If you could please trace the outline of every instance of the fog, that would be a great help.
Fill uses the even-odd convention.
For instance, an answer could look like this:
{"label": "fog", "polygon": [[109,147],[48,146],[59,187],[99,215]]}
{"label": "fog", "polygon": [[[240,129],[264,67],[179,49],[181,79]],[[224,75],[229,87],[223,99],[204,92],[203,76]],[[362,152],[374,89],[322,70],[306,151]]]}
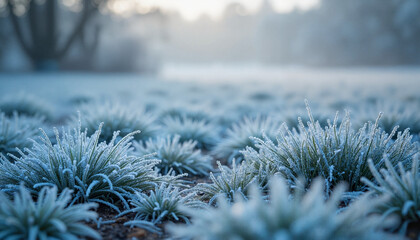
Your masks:
{"label": "fog", "polygon": [[[246,2],[230,2],[221,9],[217,18],[210,11],[199,16],[187,15],[188,11],[195,13],[193,8],[179,11],[149,4],[148,8],[128,13],[120,5],[120,12],[98,7],[77,35],[66,53],[59,56],[53,54],[42,56],[30,57],[23,47],[5,0],[0,2],[0,72],[44,70],[157,73],[174,66],[193,64],[235,66],[260,65],[282,67],[361,67],[384,66],[419,66],[420,60],[420,0],[323,0],[306,8],[292,5],[281,8],[276,1],[263,1],[258,5],[252,7]],[[48,1],[35,4],[38,14],[35,18],[30,10],[24,11],[17,17],[22,37],[27,45],[37,50],[54,45],[58,50],[66,42],[84,12],[65,1],[59,3],[54,14],[55,18],[48,18]],[[36,42],[33,37],[47,35],[51,30],[57,37],[49,46],[45,37]],[[37,21],[39,35],[35,34],[31,22]],[[50,24],[43,24],[54,19],[55,28]]]}

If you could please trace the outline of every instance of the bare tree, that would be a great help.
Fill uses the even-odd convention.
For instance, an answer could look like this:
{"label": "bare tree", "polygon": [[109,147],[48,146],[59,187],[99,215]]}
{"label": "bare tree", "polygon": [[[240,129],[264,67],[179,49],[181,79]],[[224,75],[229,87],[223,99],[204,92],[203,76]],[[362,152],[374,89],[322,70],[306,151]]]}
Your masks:
{"label": "bare tree", "polygon": [[60,33],[59,11],[58,0],[27,0],[23,1],[11,0],[6,0],[11,22],[15,31],[17,39],[24,52],[32,62],[36,70],[53,70],[58,69],[58,64],[66,55],[74,44],[79,39],[85,39],[85,29],[90,20],[97,14],[99,6],[105,2],[105,0],[80,0],[81,8],[80,12],[77,14],[78,18],[69,32],[65,34]]}

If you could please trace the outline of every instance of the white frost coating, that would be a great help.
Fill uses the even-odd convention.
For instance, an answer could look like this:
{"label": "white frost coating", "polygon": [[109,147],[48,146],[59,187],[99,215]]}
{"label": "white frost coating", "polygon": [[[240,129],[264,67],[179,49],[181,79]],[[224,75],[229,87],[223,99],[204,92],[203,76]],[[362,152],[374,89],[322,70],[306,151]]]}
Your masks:
{"label": "white frost coating", "polygon": [[348,208],[341,211],[339,206],[342,195],[345,189],[342,185],[338,185],[332,194],[329,200],[325,201],[324,194],[323,179],[316,179],[308,192],[297,189],[290,199],[289,185],[280,179],[274,177],[270,185],[270,197],[269,201],[264,200],[260,191],[255,185],[251,188],[249,202],[239,198],[232,206],[224,196],[219,199],[217,208],[210,207],[204,210],[191,210],[192,218],[192,225],[171,225],[167,228],[175,237],[204,240],[217,239],[303,239],[319,240],[330,239],[340,239],[344,240],[357,239],[398,239],[398,237],[388,235],[380,230],[396,224],[395,218],[382,219],[380,215],[370,214],[370,210],[383,203],[386,199],[380,198],[374,198],[370,195],[365,195],[351,204]]}

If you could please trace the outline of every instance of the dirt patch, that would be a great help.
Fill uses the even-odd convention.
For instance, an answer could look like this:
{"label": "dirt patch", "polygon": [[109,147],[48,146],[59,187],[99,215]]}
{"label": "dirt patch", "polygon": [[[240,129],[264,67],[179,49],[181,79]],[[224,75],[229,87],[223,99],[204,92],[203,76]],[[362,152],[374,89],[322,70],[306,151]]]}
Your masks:
{"label": "dirt patch", "polygon": [[[146,240],[157,239],[165,239],[164,235],[161,236],[157,234],[148,232],[149,231],[139,228],[135,227],[125,226],[124,223],[134,219],[134,215],[132,214],[125,215],[117,218],[118,213],[114,210],[106,206],[102,205],[97,209],[98,219],[102,219],[98,229],[98,223],[89,223],[88,226],[97,231],[101,235],[103,240],[109,240],[142,239]],[[110,224],[109,221],[113,221]]]}

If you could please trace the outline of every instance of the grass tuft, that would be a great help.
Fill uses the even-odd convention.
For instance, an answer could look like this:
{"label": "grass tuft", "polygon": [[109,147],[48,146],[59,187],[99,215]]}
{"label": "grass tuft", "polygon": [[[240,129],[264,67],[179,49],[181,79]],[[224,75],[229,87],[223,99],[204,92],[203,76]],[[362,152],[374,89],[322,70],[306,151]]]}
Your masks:
{"label": "grass tuft", "polygon": [[397,127],[389,134],[380,129],[378,125],[381,116],[373,123],[369,122],[356,131],[352,128],[349,113],[338,126],[338,116],[324,128],[314,119],[308,105],[308,112],[310,120],[306,125],[299,119],[299,129],[289,130],[285,124],[277,137],[277,145],[267,137],[255,139],[259,151],[248,147],[243,153],[247,162],[257,170],[263,167],[270,169],[275,169],[293,182],[299,176],[303,176],[310,183],[312,179],[321,176],[325,179],[328,191],[339,182],[344,181],[348,183],[350,191],[364,191],[367,186],[359,181],[362,176],[372,180],[373,176],[369,168],[368,159],[371,159],[376,168],[381,168],[384,164],[384,155],[386,155],[393,167],[400,163],[404,166],[410,165],[413,154],[419,151],[415,144],[411,142],[412,137],[407,129],[397,133]]}
{"label": "grass tuft", "polygon": [[117,142],[117,132],[109,143],[103,142],[99,143],[102,126],[89,138],[87,131],[81,131],[80,124],[77,129],[63,131],[61,137],[55,129],[57,144],[52,144],[46,134],[29,149],[25,153],[21,152],[21,157],[15,157],[15,162],[11,163],[4,159],[0,160],[0,186],[3,191],[12,191],[18,189],[22,181],[32,192],[37,192],[44,186],[56,186],[59,192],[67,188],[73,190],[73,195],[72,203],[87,202],[95,202],[108,205],[119,212],[119,202],[128,209],[126,197],[135,191],[143,191],[153,189],[157,183],[164,181],[175,181],[177,177],[158,175],[154,168],[161,161],[153,159],[149,156],[139,157],[132,155],[131,148],[131,141],[137,132],[130,133]]}
{"label": "grass tuft", "polygon": [[19,116],[15,113],[12,118],[7,117],[4,113],[0,113],[0,154],[6,156],[9,154],[18,155],[18,149],[22,149],[30,147],[33,143],[29,140],[36,136],[38,132],[38,128],[43,124],[43,118]]}
{"label": "grass tuft", "polygon": [[325,201],[324,184],[322,179],[315,180],[308,192],[297,190],[291,195],[288,185],[280,179],[276,178],[271,181],[269,200],[268,202],[255,185],[251,188],[249,200],[239,198],[234,204],[229,204],[229,199],[221,197],[217,208],[210,207],[204,210],[191,210],[192,217],[190,225],[171,225],[167,228],[174,237],[184,239],[276,239],[309,239],[313,240],[336,239],[396,239],[395,237],[386,234],[381,230],[396,223],[394,219],[382,219],[380,215],[370,214],[373,209],[385,200],[381,198],[374,198],[370,195],[365,195],[351,204],[348,208],[343,210],[339,207],[344,188],[341,184],[336,188],[329,199]]}
{"label": "grass tuft", "polygon": [[280,128],[280,124],[271,118],[267,117],[257,116],[259,117],[251,118],[245,117],[242,121],[238,123],[234,123],[231,128],[227,130],[226,135],[217,145],[213,151],[214,155],[218,157],[223,159],[227,159],[230,164],[234,158],[239,162],[243,160],[243,156],[240,151],[245,149],[247,147],[251,147],[256,149],[254,142],[251,137],[263,138],[263,132],[269,138],[273,140],[275,139],[276,134]]}
{"label": "grass tuft", "polygon": [[196,191],[200,193],[200,199],[204,201],[209,201],[210,204],[212,204],[221,196],[225,197],[229,201],[233,201],[235,195],[239,194],[244,198],[246,198],[248,188],[257,178],[249,171],[248,166],[244,163],[237,166],[234,159],[233,161],[232,168],[225,166],[221,165],[221,163],[217,161],[219,172],[216,176],[212,173],[210,173],[210,178],[213,183],[200,183],[195,187]]}
{"label": "grass tuft", "polygon": [[211,164],[211,157],[203,155],[200,150],[196,150],[196,142],[191,140],[181,143],[179,134],[173,137],[169,136],[165,138],[161,137],[156,139],[150,139],[145,142],[134,142],[134,146],[138,155],[143,155],[156,153],[155,157],[162,161],[156,166],[162,174],[167,174],[172,168],[175,173],[180,174],[188,173],[189,174],[199,176],[204,176],[208,175],[208,171],[212,169]]}
{"label": "grass tuft", "polygon": [[[179,188],[164,183],[152,190],[148,194],[137,192],[130,197],[130,202],[133,208],[122,213],[122,215],[129,213],[135,213],[134,220],[125,223],[125,225],[141,227],[142,228],[147,227],[146,229],[152,232],[161,233],[161,229],[155,226],[164,222],[180,222],[189,223],[189,215],[182,211],[182,207],[186,207],[194,209],[205,208],[205,204],[195,199],[196,195],[195,191],[187,190],[180,191]],[[156,227],[148,227],[151,224]]]}
{"label": "grass tuft", "polygon": [[400,227],[402,233],[406,232],[407,228],[410,223],[420,223],[420,183],[419,160],[420,155],[416,155],[413,159],[412,166],[410,171],[405,170],[405,169],[401,163],[399,163],[397,168],[392,164],[388,158],[385,158],[385,163],[386,169],[382,169],[378,171],[373,162],[369,159],[369,166],[374,178],[374,182],[364,177],[362,178],[362,182],[369,186],[372,191],[379,195],[386,195],[391,197],[385,204],[378,206],[378,210],[385,215],[394,214],[398,214],[403,221]]}
{"label": "grass tuft", "polygon": [[89,210],[97,207],[97,204],[91,203],[80,204],[68,206],[72,198],[71,190],[67,189],[63,190],[57,198],[57,188],[42,187],[38,195],[35,203],[29,191],[20,185],[19,191],[14,194],[14,200],[10,200],[6,194],[0,192],[0,239],[78,239],[82,237],[88,237],[92,239],[101,239],[101,237],[97,232],[83,224],[84,221],[95,220],[97,216],[96,212]]}
{"label": "grass tuft", "polygon": [[[146,140],[156,136],[158,128],[154,123],[155,117],[151,114],[140,110],[136,111],[119,104],[107,102],[103,103],[96,102],[82,105],[80,109],[80,115],[82,122],[82,129],[87,128],[89,134],[93,134],[95,130],[100,123],[103,123],[101,132],[100,141],[105,141],[109,142],[114,137],[114,132],[119,131],[123,137],[124,136],[132,132],[140,130],[142,132],[133,136],[136,140]],[[77,123],[79,120],[79,115],[74,115],[71,121]]]}
{"label": "grass tuft", "polygon": [[197,142],[197,148],[206,150],[210,150],[217,142],[219,138],[219,130],[212,124],[204,120],[197,120],[186,117],[168,117],[163,120],[163,130],[164,134],[169,135],[179,135],[180,137],[179,141],[184,142],[192,140]]}

